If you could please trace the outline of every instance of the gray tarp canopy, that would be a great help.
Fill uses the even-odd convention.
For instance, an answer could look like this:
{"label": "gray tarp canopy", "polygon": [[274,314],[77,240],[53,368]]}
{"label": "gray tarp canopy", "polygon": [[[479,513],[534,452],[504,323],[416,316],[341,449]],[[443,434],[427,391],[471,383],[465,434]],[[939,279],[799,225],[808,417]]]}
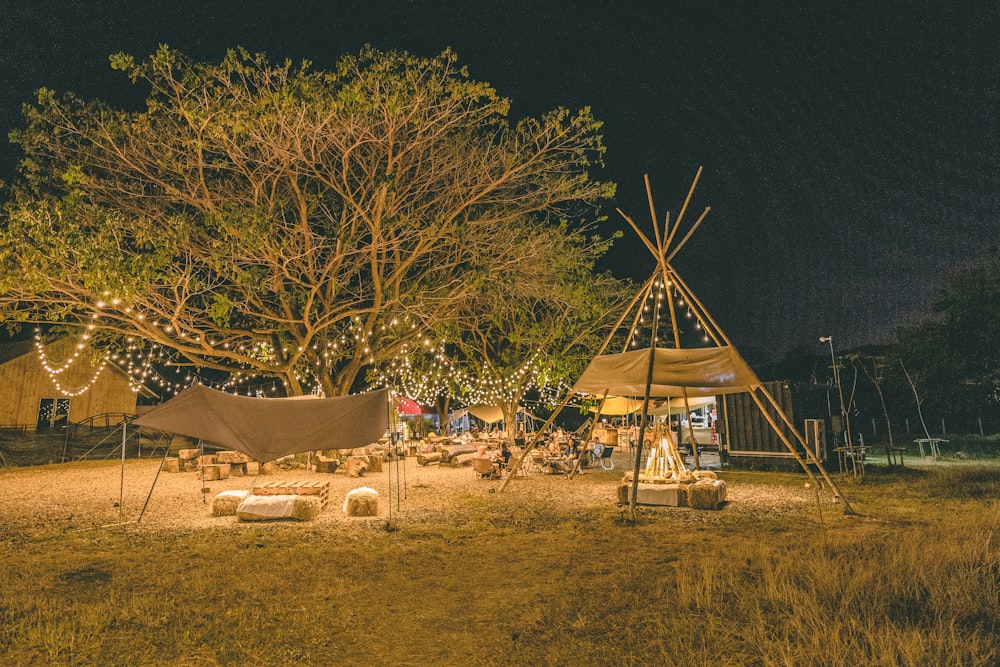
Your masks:
{"label": "gray tarp canopy", "polygon": [[196,384],[134,421],[136,425],[188,436],[233,448],[263,462],[301,452],[325,449],[347,449],[366,446],[379,440],[386,432],[388,425],[388,391],[384,389],[367,393],[342,397],[299,400],[292,398],[258,398],[234,395]]}
{"label": "gray tarp canopy", "polygon": [[[760,383],[755,374],[732,346],[684,349],[655,348],[650,397],[680,397],[686,392],[691,397],[745,392]],[[610,395],[640,397],[645,396],[649,356],[649,348],[595,357],[573,387],[572,392],[600,396],[606,394]]]}

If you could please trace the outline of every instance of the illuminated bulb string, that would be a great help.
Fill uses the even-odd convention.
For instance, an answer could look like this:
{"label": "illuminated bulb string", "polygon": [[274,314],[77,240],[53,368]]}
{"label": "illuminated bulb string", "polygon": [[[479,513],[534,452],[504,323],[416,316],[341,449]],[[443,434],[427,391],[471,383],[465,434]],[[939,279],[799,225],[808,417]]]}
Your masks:
{"label": "illuminated bulb string", "polygon": [[[40,330],[35,329],[34,341],[39,360],[55,386],[60,395],[71,397],[80,396],[90,389],[100,376],[107,364],[107,356],[102,358],[96,370],[90,379],[79,387],[73,389],[65,388],[59,380],[59,375],[71,367],[78,358],[85,345],[84,343],[77,344],[74,353],[60,366],[54,366],[49,360],[42,343]],[[84,334],[83,339],[88,340],[90,335]]]}

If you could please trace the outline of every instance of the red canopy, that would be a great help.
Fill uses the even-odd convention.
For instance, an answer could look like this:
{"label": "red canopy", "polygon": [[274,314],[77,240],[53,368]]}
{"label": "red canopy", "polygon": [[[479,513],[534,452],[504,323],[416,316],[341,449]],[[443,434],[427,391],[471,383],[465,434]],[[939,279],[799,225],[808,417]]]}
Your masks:
{"label": "red canopy", "polygon": [[409,415],[414,416],[423,414],[423,410],[414,400],[401,396],[395,398],[397,412],[402,415]]}

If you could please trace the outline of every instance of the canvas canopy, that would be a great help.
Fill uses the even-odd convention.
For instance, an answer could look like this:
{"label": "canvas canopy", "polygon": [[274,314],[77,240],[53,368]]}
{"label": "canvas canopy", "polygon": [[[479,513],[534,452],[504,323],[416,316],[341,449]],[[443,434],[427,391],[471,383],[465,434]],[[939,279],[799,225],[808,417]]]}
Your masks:
{"label": "canvas canopy", "polygon": [[384,389],[363,394],[342,397],[301,400],[294,398],[257,398],[233,395],[196,384],[136,420],[134,424],[200,439],[229,447],[247,454],[259,461],[266,461],[301,452],[325,449],[346,449],[366,446],[382,438],[388,426],[388,391]]}
{"label": "canvas canopy", "polygon": [[588,408],[589,412],[596,413],[600,407],[601,416],[616,416],[632,414],[641,411],[643,404],[643,400],[641,399],[619,396],[609,396],[604,399],[603,405],[596,404]]}
{"label": "canvas canopy", "polygon": [[[655,348],[650,397],[681,397],[686,390],[689,397],[745,392],[761,383],[732,346],[685,349]],[[597,395],[644,396],[649,362],[649,348],[622,353],[599,356],[593,359],[572,389],[573,392]]]}
{"label": "canvas canopy", "polygon": [[[471,415],[489,424],[494,424],[503,421],[504,417],[501,408],[496,406],[480,405],[475,405],[463,409],[457,410],[451,414],[450,419],[453,422],[462,418],[467,414]],[[517,415],[525,415],[534,420],[540,420],[522,407],[518,407]]]}

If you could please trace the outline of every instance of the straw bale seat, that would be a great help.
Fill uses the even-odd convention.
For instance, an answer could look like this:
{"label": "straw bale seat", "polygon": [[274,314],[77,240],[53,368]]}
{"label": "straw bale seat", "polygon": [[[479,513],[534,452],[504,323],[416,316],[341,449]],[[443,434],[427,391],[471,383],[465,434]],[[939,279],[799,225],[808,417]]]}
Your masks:
{"label": "straw bale seat", "polygon": [[378,491],[367,487],[360,487],[351,491],[346,495],[343,510],[347,516],[359,517],[376,516],[378,513]]}
{"label": "straw bale seat", "polygon": [[347,473],[349,477],[362,477],[369,469],[370,463],[368,455],[352,455],[347,458],[346,465]]}
{"label": "straw bale seat", "polygon": [[340,462],[339,458],[325,456],[319,453],[316,457],[315,469],[317,473],[335,473],[339,466]]}
{"label": "straw bale seat", "polygon": [[230,475],[230,464],[226,463],[211,463],[209,464],[203,464],[202,467],[205,481],[221,480],[228,479]]}
{"label": "straw bale seat", "polygon": [[[687,485],[675,483],[653,483],[639,482],[636,494],[636,504],[662,506],[683,507],[688,504]],[[618,504],[630,504],[632,492],[632,486],[631,479],[623,479],[618,491]]]}
{"label": "straw bale seat", "polygon": [[227,490],[219,493],[214,497],[212,510],[215,517],[226,516],[232,516],[236,515],[237,509],[240,504],[246,498],[248,494],[246,490]]}
{"label": "straw bale seat", "polygon": [[719,509],[726,498],[726,486],[724,480],[710,480],[706,479],[688,486],[688,502],[689,506],[695,509]]}
{"label": "straw bale seat", "polygon": [[241,521],[263,521],[279,519],[293,519],[303,521],[313,520],[319,515],[322,505],[319,497],[306,495],[269,495],[265,496],[249,495],[238,506],[236,512],[237,519]]}

